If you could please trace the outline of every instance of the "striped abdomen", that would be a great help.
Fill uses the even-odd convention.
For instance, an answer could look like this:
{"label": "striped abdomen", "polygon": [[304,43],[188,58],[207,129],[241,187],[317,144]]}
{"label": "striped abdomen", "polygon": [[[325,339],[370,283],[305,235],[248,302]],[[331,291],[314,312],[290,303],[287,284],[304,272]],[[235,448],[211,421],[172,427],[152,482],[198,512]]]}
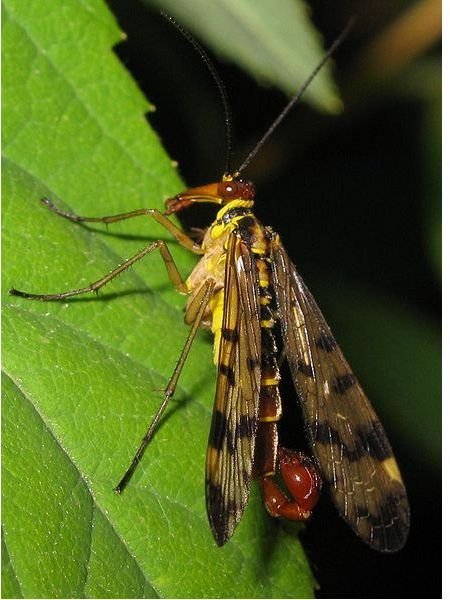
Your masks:
{"label": "striped abdomen", "polygon": [[281,417],[282,411],[279,384],[281,377],[278,366],[277,357],[278,350],[272,329],[276,324],[276,307],[272,284],[270,253],[270,231],[260,225],[258,221],[252,216],[248,216],[240,220],[239,227],[242,238],[246,241],[255,257],[255,261],[258,274],[261,318],[261,383],[259,401],[259,419],[255,449],[255,456],[252,474],[254,479],[272,475],[277,471],[278,435],[277,424]]}

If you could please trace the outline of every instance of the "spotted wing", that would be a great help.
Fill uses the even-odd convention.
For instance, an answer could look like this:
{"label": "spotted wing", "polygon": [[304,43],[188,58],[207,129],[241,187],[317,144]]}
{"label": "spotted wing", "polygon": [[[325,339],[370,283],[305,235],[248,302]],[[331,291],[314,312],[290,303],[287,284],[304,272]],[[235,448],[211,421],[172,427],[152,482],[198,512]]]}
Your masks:
{"label": "spotted wing", "polygon": [[366,396],[344,357],[314,299],[295,269],[280,242],[276,238],[272,253],[275,291],[281,324],[283,341],[291,372],[302,407],[310,442],[324,479],[329,486],[333,500],[341,515],[363,540],[377,550],[388,552],[399,550],[405,543],[409,528],[409,507],[405,488],[389,442],[382,426]]}
{"label": "spotted wing", "polygon": [[260,382],[261,342],[259,294],[257,272],[253,256],[250,249],[243,243],[237,232],[230,235],[226,261],[224,296],[224,307],[218,364],[218,371],[215,402],[208,447],[206,469],[206,498],[208,517],[217,544],[222,545],[229,539],[241,517],[248,500],[258,418]]}

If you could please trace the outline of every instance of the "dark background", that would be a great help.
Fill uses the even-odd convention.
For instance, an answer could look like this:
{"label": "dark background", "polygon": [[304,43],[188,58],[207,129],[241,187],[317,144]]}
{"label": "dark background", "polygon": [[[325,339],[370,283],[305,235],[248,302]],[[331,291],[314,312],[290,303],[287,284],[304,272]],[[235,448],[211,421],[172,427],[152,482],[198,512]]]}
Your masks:
{"label": "dark background", "polygon": [[[333,11],[325,1],[311,3],[313,21],[329,46],[353,13],[359,18],[351,35],[335,57],[335,74],[346,108],[339,117],[321,114],[302,103],[291,114],[244,173],[257,184],[257,216],[280,232],[293,261],[312,290],[319,290],[325,314],[332,314],[333,287],[347,281],[369,292],[373,289],[396,305],[414,311],[437,331],[440,323],[440,293],[438,269],[433,262],[426,227],[439,219],[439,206],[430,202],[430,195],[439,196],[439,185],[432,176],[440,165],[430,164],[425,132],[429,109],[427,86],[436,85],[436,78],[417,83],[409,91],[403,80],[381,81],[379,86],[369,82],[365,91],[356,65],[367,42],[399,15],[407,2],[332,2]],[[171,156],[179,162],[180,173],[190,186],[219,179],[225,167],[225,140],[222,110],[214,85],[197,54],[165,20],[136,0],[109,0],[109,5],[128,38],[115,51],[157,110],[148,117]],[[412,598],[436,598],[441,596],[441,494],[439,465],[431,464],[419,450],[393,442],[407,484],[412,510],[412,531],[405,549],[397,555],[380,555],[363,545],[337,516],[329,502],[321,502],[302,539],[320,587],[317,597]],[[261,86],[236,67],[220,61],[208,50],[228,88],[234,119],[235,167],[287,102],[281,92]],[[438,63],[440,50],[437,44],[424,55]],[[207,224],[208,217],[195,212],[193,225]],[[439,405],[436,409],[436,436],[440,435]],[[435,376],[440,377],[437,364]]]}

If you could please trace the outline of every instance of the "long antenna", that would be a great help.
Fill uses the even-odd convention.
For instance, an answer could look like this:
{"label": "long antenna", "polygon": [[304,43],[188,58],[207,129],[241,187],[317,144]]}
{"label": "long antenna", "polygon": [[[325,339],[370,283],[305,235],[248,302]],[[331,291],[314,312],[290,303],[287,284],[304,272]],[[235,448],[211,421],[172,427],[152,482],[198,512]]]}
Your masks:
{"label": "long antenna", "polygon": [[300,88],[296,95],[291,99],[248,155],[239,168],[237,172],[239,174],[246,168],[268,138],[283,120],[297,102],[302,96],[313,80],[331,56],[341,44],[349,32],[354,23],[355,19],[353,17],[338,37],[326,52],[321,60]]}
{"label": "long antenna", "polygon": [[160,12],[172,25],[176,27],[179,31],[195,49],[199,54],[207,67],[217,86],[220,96],[224,112],[225,123],[227,144],[227,157],[225,174],[231,174],[232,144],[232,120],[230,106],[225,86],[212,62],[202,47],[192,35],[187,31],[170,15],[164,11]]}

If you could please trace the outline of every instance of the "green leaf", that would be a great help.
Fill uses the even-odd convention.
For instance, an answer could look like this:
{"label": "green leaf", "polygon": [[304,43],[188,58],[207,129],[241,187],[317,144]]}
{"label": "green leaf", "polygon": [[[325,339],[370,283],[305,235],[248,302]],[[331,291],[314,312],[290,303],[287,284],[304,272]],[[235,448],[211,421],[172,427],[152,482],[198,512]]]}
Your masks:
{"label": "green leaf", "polygon": [[[191,0],[187,3],[174,0],[146,0],[147,3],[160,8],[172,15],[191,32],[220,55],[235,63],[260,81],[278,87],[290,96],[295,94],[320,61],[324,53],[319,33],[315,29],[310,19],[310,9],[305,2],[297,0],[259,0],[255,2],[248,0]],[[342,104],[332,80],[330,66],[326,65],[317,76],[305,94],[305,99],[317,107],[332,112],[341,111]]]}
{"label": "green leaf", "polygon": [[[159,256],[151,256],[115,280],[97,297],[82,297],[66,302],[38,303],[7,295],[10,287],[36,292],[57,292],[82,286],[100,277],[154,238],[168,237],[148,219],[136,219],[110,228],[77,226],[46,210],[38,199],[48,195],[62,208],[89,215],[115,214],[144,206],[161,207],[163,198],[183,188],[182,183],[143,114],[150,107],[110,49],[120,38],[120,32],[103,3],[94,0],[50,1],[3,0],[4,91],[3,166],[3,361],[4,383],[3,418],[3,508],[5,593],[32,597],[311,597],[315,585],[296,535],[265,515],[256,487],[238,531],[223,549],[215,547],[204,508],[204,461],[215,381],[210,335],[203,331],[194,344],[173,402],[129,487],[119,498],[113,492],[161,399],[161,391],[171,374],[187,334],[183,319],[184,299],[173,291]],[[194,260],[173,243],[170,247],[182,273],[188,274]]]}
{"label": "green leaf", "polygon": [[16,578],[14,572],[4,539],[3,530],[2,531],[1,551],[2,559],[1,577],[2,587],[2,598],[23,598],[19,583]]}

